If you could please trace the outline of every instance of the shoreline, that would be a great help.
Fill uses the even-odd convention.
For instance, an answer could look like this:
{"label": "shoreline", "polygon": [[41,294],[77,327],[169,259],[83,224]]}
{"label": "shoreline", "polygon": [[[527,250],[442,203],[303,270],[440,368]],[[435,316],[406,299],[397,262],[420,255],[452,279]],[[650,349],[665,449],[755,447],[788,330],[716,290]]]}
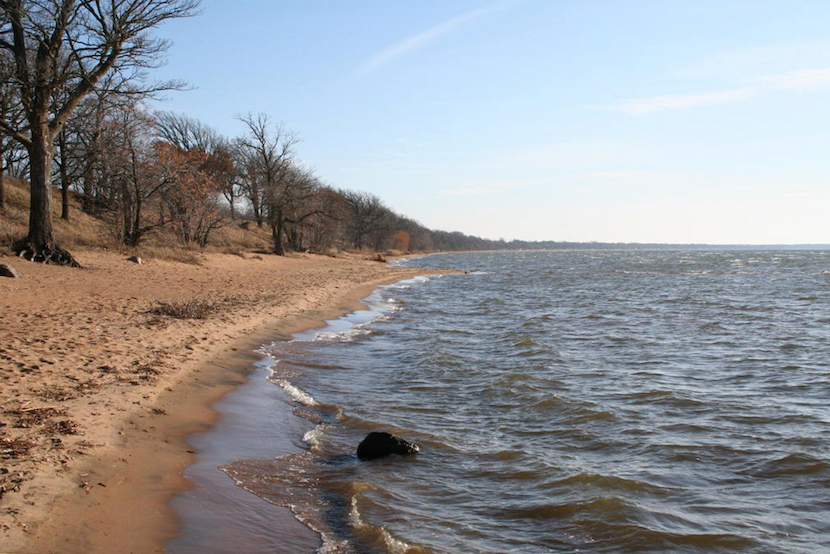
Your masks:
{"label": "shoreline", "polygon": [[[161,336],[175,335],[184,354],[181,365],[167,374],[160,368],[158,377],[124,389],[118,380],[88,394],[56,404],[79,425],[79,439],[53,459],[34,447],[27,460],[2,459],[3,466],[18,466],[28,478],[20,484],[21,491],[4,493],[2,501],[4,551],[21,553],[38,552],[164,552],[164,543],[178,536],[179,524],[169,500],[190,486],[180,472],[195,461],[195,453],[187,443],[188,436],[211,429],[219,416],[211,406],[229,392],[244,384],[260,357],[254,350],[276,339],[322,325],[362,306],[360,301],[377,287],[426,272],[422,270],[387,266],[357,258],[333,260],[322,256],[241,260],[229,255],[210,255],[209,264],[231,263],[231,274],[251,265],[264,292],[279,278],[291,294],[289,299],[273,294],[258,304],[223,314],[222,321],[188,324],[175,321],[156,329],[150,324],[143,345],[151,351]],[[0,284],[0,294],[19,285],[33,294],[39,285],[91,279],[78,270],[16,263],[26,278]],[[3,404],[3,431],[9,431],[7,414],[40,406],[30,398],[51,385],[20,392],[22,381],[48,378],[20,375]],[[205,281],[194,277],[205,270],[168,262],[156,262],[165,269],[175,266],[177,282],[186,282],[181,290],[206,293]],[[105,266],[137,273],[150,266],[131,267],[114,254],[89,253],[93,270]],[[103,341],[98,352],[87,352],[94,367],[116,349],[111,341]],[[50,360],[49,378],[79,379],[62,373],[59,360]],[[141,367],[142,359],[129,348],[121,363]],[[94,285],[85,282],[83,300],[92,301]],[[14,339],[10,349],[0,351],[6,359],[15,357]],[[29,360],[17,361],[19,371],[25,374]],[[28,441],[36,429],[22,431]],[[233,284],[219,279],[218,288]],[[135,287],[121,283],[129,291],[135,292]],[[123,334],[130,336],[128,320]],[[17,297],[18,303],[25,304],[26,297]],[[61,437],[66,442],[75,437]]]}
{"label": "shoreline", "polygon": [[172,498],[170,503],[177,515],[179,526],[177,536],[163,545],[167,554],[202,554],[208,552],[241,552],[279,554],[312,553],[320,546],[320,537],[297,519],[290,509],[270,503],[240,486],[220,468],[239,459],[271,459],[300,452],[299,440],[307,431],[307,422],[295,414],[295,407],[290,396],[268,379],[274,360],[265,356],[254,365],[246,383],[225,395],[212,406],[219,414],[218,422],[207,431],[190,436],[188,441],[195,453],[195,461],[184,469],[183,474],[192,485]]}

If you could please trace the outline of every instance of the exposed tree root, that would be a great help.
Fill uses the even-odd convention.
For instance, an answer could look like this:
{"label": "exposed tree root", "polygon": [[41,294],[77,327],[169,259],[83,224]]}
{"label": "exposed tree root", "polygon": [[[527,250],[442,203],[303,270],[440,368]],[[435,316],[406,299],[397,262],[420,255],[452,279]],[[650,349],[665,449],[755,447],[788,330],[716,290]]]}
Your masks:
{"label": "exposed tree root", "polygon": [[21,258],[34,262],[39,262],[45,264],[62,265],[77,268],[82,267],[68,251],[57,246],[57,244],[49,245],[39,248],[30,242],[24,239],[14,244],[12,250]]}

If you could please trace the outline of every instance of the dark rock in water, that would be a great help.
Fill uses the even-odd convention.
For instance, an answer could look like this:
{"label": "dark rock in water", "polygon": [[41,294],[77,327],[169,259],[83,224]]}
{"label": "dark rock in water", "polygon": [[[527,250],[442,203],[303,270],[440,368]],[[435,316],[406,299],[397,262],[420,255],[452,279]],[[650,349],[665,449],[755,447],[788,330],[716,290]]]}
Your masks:
{"label": "dark rock in water", "polygon": [[419,449],[418,445],[386,432],[372,432],[361,442],[357,449],[357,455],[360,460],[370,460],[383,457],[392,454],[406,455],[417,453]]}
{"label": "dark rock in water", "polygon": [[11,266],[7,264],[0,264],[0,276],[8,277],[13,278],[19,278],[23,276]]}

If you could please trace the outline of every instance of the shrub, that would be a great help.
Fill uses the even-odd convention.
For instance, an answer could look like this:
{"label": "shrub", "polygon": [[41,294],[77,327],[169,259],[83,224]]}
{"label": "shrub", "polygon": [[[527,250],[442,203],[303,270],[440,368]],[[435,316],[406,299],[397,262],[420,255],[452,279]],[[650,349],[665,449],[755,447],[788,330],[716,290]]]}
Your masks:
{"label": "shrub", "polygon": [[158,302],[149,312],[154,315],[165,316],[181,319],[205,319],[217,311],[218,305],[214,300],[206,298],[191,298],[189,299],[177,300],[166,302]]}

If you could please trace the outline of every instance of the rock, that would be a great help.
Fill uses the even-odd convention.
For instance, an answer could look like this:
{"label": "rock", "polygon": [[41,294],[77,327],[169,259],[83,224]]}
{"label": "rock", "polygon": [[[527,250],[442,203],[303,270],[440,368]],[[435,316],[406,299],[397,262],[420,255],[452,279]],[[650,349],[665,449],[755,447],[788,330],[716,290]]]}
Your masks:
{"label": "rock", "polygon": [[384,432],[372,432],[361,442],[357,449],[357,455],[360,460],[370,460],[383,457],[392,454],[406,455],[417,453],[419,449],[418,445],[405,440],[392,434]]}
{"label": "rock", "polygon": [[126,259],[129,261],[135,263],[139,265],[143,264],[143,260],[138,256],[132,256]]}
{"label": "rock", "polygon": [[0,276],[14,278],[20,278],[23,276],[11,266],[7,264],[0,264]]}

